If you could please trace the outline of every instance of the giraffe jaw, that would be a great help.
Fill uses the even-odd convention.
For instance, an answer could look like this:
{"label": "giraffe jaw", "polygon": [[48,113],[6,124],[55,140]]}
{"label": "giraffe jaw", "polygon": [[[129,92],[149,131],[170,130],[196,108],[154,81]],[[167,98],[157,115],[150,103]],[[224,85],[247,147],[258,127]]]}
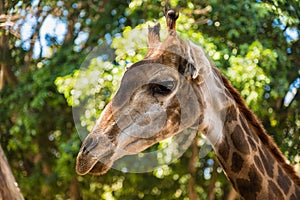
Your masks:
{"label": "giraffe jaw", "polygon": [[76,166],[76,172],[80,175],[85,175],[89,173],[91,174],[98,175],[105,174],[111,167],[113,163],[112,158],[113,153],[106,154],[102,156],[98,156],[98,158],[90,156],[91,155],[85,155],[81,150],[77,157]]}
{"label": "giraffe jaw", "polygon": [[128,135],[123,133],[117,139],[116,144],[110,142],[106,134],[102,134],[97,137],[97,135],[93,134],[87,137],[83,144],[81,149],[77,157],[76,166],[76,172],[80,175],[92,174],[95,175],[102,175],[106,173],[112,166],[115,161],[121,158],[126,155],[131,155],[136,154],[144,150],[156,142],[154,140],[140,139]]}

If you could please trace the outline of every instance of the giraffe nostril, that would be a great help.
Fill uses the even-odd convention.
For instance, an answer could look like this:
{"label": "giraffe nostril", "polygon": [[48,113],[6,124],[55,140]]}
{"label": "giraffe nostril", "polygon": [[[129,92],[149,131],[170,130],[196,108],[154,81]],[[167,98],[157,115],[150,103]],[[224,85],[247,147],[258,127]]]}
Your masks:
{"label": "giraffe nostril", "polygon": [[89,153],[87,151],[87,149],[84,145],[82,152],[85,154]]}
{"label": "giraffe nostril", "polygon": [[97,144],[97,141],[92,138],[87,138],[84,143],[84,145],[82,151],[83,154],[88,154],[91,150],[95,148]]}

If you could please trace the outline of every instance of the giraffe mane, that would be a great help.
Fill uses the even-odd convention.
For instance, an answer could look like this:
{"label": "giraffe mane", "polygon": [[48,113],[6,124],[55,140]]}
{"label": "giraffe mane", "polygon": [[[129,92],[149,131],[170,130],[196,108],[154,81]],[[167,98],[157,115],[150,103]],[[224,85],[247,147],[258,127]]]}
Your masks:
{"label": "giraffe mane", "polygon": [[262,142],[267,148],[271,154],[278,162],[283,168],[285,172],[289,175],[296,185],[300,186],[300,178],[297,174],[293,166],[287,163],[284,156],[283,155],[274,141],[272,137],[268,135],[265,129],[260,121],[253,112],[249,109],[244,100],[241,96],[239,92],[235,89],[229,81],[216,67],[212,65],[212,67],[213,71],[219,75],[222,79],[224,85],[230,93],[235,101],[236,101],[238,107],[243,116],[249,123],[249,125],[253,126],[257,131],[255,131],[257,135]]}

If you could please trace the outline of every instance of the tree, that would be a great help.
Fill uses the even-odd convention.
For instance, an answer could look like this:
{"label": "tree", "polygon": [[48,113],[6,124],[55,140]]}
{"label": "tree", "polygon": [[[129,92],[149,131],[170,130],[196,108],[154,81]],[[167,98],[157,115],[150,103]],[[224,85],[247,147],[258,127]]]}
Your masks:
{"label": "tree", "polygon": [[24,199],[20,191],[9,167],[9,165],[2,149],[0,145],[0,199],[22,200]]}

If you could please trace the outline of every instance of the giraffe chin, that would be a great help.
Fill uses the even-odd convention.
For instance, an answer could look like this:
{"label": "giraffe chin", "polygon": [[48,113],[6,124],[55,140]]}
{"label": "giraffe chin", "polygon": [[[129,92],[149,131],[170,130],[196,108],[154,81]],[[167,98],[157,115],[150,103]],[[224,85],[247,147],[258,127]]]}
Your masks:
{"label": "giraffe chin", "polygon": [[103,162],[98,161],[92,168],[91,170],[87,172],[88,174],[97,175],[102,175],[108,172],[108,171],[111,167],[113,163],[113,162],[107,164],[101,163]]}

